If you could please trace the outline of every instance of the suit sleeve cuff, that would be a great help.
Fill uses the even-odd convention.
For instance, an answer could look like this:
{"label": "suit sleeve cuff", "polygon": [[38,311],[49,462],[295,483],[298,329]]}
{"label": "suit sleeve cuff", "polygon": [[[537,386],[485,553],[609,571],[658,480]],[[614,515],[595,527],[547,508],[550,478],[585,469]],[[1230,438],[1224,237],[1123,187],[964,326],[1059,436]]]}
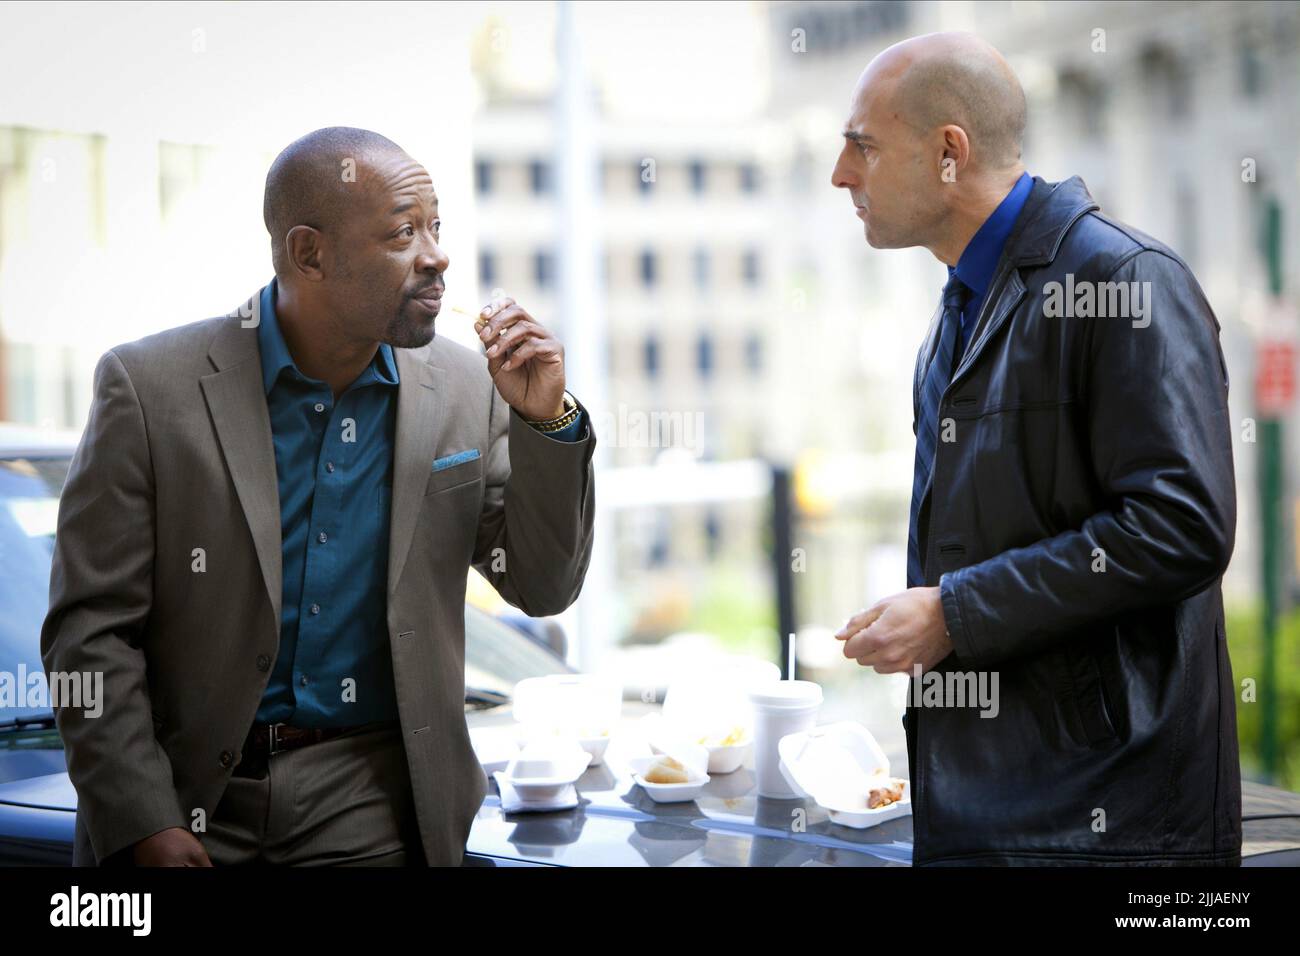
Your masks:
{"label": "suit sleeve cuff", "polygon": [[561,430],[553,432],[542,432],[546,437],[556,440],[567,442],[577,442],[586,437],[586,414],[585,410],[580,410],[574,421]]}

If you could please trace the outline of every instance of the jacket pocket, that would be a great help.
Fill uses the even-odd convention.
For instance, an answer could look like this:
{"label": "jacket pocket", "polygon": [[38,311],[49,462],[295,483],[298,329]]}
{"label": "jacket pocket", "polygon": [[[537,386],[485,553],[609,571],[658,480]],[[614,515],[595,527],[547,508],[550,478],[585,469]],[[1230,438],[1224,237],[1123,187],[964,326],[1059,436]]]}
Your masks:
{"label": "jacket pocket", "polygon": [[940,574],[960,568],[965,564],[966,546],[958,540],[946,539],[938,542],[937,549],[937,558]]}
{"label": "jacket pocket", "polygon": [[1118,736],[1113,718],[1114,709],[1107,693],[1098,657],[1099,650],[1083,643],[1071,643],[1065,650],[1062,657],[1066,671],[1066,685],[1071,698],[1071,708],[1077,721],[1077,733],[1088,747],[1116,740]]}
{"label": "jacket pocket", "polygon": [[479,456],[432,472],[426,485],[425,497],[444,491],[481,480],[483,476],[483,458]]}

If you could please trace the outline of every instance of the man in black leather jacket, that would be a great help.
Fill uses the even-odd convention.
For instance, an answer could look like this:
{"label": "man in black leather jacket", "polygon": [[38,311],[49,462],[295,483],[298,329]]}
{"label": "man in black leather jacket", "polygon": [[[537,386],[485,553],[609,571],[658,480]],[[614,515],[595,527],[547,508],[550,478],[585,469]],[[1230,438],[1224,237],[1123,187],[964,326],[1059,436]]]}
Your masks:
{"label": "man in black leather jacket", "polygon": [[[913,675],[906,717],[916,865],[1241,864],[1241,802],[1234,684],[1224,629],[1221,577],[1233,550],[1236,517],[1227,374],[1214,313],[1186,264],[1164,244],[1104,215],[1077,176],[1058,183],[1020,176],[1025,97],[1013,73],[995,49],[969,35],[935,34],[898,43],[873,60],[858,82],[832,182],[850,192],[873,248],[925,247],[950,268],[950,284],[918,355],[913,395],[918,448],[909,588],[852,617],[840,633],[845,655],[879,671]],[[996,706],[980,710],[956,692],[995,675]],[[975,252],[991,257],[986,290],[958,283]],[[1008,218],[1000,252],[981,247],[1004,214]]]}

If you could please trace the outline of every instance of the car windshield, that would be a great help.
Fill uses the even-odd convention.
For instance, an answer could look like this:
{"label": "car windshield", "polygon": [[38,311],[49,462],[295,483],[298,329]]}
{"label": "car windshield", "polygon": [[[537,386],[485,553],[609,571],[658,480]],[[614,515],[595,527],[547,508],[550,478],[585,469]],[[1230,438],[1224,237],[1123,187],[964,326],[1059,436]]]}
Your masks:
{"label": "car windshield", "polygon": [[[71,463],[71,454],[0,455],[0,694],[7,683],[13,693],[22,693],[22,676],[43,673],[40,651],[40,632],[48,605],[49,583],[59,497]],[[475,608],[466,605],[466,674],[467,702],[476,708],[506,703],[518,680],[569,671],[560,659],[520,631]],[[49,708],[20,707],[0,696],[0,727],[23,719],[50,715]]]}
{"label": "car windshield", "polygon": [[[43,458],[34,456],[0,459],[0,671],[5,671],[13,693],[21,695],[20,676],[44,672],[40,658],[39,636],[48,603],[50,572],[59,495],[71,460],[65,456]],[[22,700],[14,700],[0,707],[0,718],[11,720],[45,712],[49,709],[15,706]]]}

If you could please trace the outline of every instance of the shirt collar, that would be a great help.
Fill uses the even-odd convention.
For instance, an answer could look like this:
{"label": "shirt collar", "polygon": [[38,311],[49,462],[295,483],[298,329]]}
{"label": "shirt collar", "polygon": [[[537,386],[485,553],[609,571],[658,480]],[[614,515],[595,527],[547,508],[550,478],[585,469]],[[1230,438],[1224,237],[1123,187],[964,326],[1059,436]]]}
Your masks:
{"label": "shirt collar", "polygon": [[[264,392],[269,396],[283,369],[290,368],[300,378],[305,381],[309,380],[296,366],[281,332],[275,310],[277,290],[277,280],[273,277],[261,292],[258,336]],[[399,384],[398,373],[391,347],[388,343],[381,343],[373,360],[353,384],[363,385],[375,382],[391,385]]]}
{"label": "shirt collar", "polygon": [[992,280],[1005,243],[1017,219],[1032,188],[1033,180],[1026,171],[1021,175],[1001,202],[978,229],[962,253],[956,266],[948,269],[950,277],[955,273],[965,286],[971,289],[973,298],[982,298]]}

